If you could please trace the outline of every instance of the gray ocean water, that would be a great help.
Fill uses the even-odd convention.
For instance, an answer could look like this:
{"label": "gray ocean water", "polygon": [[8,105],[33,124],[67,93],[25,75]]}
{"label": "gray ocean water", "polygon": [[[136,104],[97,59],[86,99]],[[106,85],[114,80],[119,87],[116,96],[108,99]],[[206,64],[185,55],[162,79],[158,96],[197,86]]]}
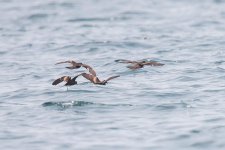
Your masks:
{"label": "gray ocean water", "polygon": [[[27,0],[0,0],[0,83],[1,87],[0,94],[0,150],[7,150],[93,150],[150,150],[225,150],[225,145],[225,0],[115,0],[111,1],[97,0],[39,0],[35,1]],[[92,84],[81,77],[77,78],[78,84],[67,89],[61,85],[52,87],[51,83],[57,78],[64,75],[72,76],[86,70],[83,69],[71,70],[64,68],[68,64],[54,65],[57,61],[76,60],[91,65],[97,72],[100,79],[104,79],[112,75],[121,75],[104,86]],[[133,71],[126,68],[126,64],[120,64],[113,61],[117,59],[145,60],[154,60],[166,64],[160,67],[153,67],[147,66],[139,70]]]}

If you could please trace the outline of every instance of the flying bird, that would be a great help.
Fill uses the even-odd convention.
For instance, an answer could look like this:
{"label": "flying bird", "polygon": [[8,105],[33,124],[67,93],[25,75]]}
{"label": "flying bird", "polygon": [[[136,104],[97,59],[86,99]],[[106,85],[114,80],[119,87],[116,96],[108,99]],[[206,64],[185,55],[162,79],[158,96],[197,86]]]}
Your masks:
{"label": "flying bird", "polygon": [[67,83],[63,86],[71,86],[77,84],[77,80],[76,82],[77,77],[78,77],[83,74],[80,74],[76,76],[72,78],[73,77],[67,76],[63,76],[59,78],[54,81],[53,81],[52,85],[56,85],[64,81],[65,82]]}
{"label": "flying bird", "polygon": [[96,72],[92,67],[86,64],[80,63],[74,61],[70,61],[70,60],[68,61],[64,61],[56,63],[56,65],[59,64],[65,63],[69,63],[73,66],[70,66],[65,68],[72,69],[77,69],[81,67],[83,67],[88,70],[89,73],[82,73],[72,78],[73,77],[67,76],[63,76],[55,80],[52,84],[52,85],[56,85],[64,81],[65,82],[67,83],[63,86],[69,86],[77,84],[76,78],[80,76],[81,75],[88,80],[95,84],[105,85],[108,81],[113,79],[119,77],[119,75],[110,77],[107,79],[102,81],[97,77]]}
{"label": "flying bird", "polygon": [[89,73],[90,73],[95,76],[96,76],[96,73],[93,69],[93,68],[86,64],[80,63],[79,61],[79,63],[75,61],[71,60],[67,61],[65,61],[59,62],[54,65],[56,65],[64,63],[69,63],[73,66],[70,66],[65,68],[72,69],[79,69],[77,68],[83,67],[89,71]]}
{"label": "flying bird", "polygon": [[91,74],[83,73],[82,72],[82,76],[88,80],[95,84],[104,85],[110,80],[114,79],[115,78],[119,77],[119,75],[110,77],[108,79],[101,81],[98,77]]}
{"label": "flying bird", "polygon": [[164,64],[154,61],[143,61],[145,60],[141,61],[134,61],[122,59],[117,59],[119,60],[115,60],[115,62],[122,63],[133,64],[126,67],[133,70],[135,70],[141,68],[143,68],[145,65],[148,66],[146,65],[151,66],[163,66]]}
{"label": "flying bird", "polygon": [[69,63],[72,65],[70,66],[65,68],[72,69],[77,69],[81,67],[82,65],[82,63],[71,60],[68,61],[65,61],[59,62],[54,65],[56,65],[64,63]]}

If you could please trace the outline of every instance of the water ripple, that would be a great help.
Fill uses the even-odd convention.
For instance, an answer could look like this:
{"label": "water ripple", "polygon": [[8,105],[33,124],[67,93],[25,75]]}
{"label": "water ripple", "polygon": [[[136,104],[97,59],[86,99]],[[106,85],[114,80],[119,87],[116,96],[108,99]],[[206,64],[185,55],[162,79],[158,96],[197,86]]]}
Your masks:
{"label": "water ripple", "polygon": [[92,106],[94,105],[95,107],[99,107],[99,106],[107,108],[110,107],[118,107],[125,106],[123,107],[132,106],[131,104],[108,104],[100,103],[96,103],[85,101],[66,101],[68,102],[62,101],[64,102],[46,102],[41,105],[44,107],[48,107],[57,108],[61,110],[64,110],[70,108],[83,107],[88,106]]}
{"label": "water ripple", "polygon": [[[0,150],[25,149],[102,149],[155,149],[159,150],[176,149],[196,149],[223,150],[225,145],[224,93],[225,87],[225,48],[225,25],[225,5],[224,0],[207,0],[203,1],[189,0],[154,0],[150,1],[146,0],[135,1],[121,0],[108,1],[100,0],[91,0],[87,1],[81,0],[40,0],[36,1],[22,0],[1,0],[0,11],[0,38],[1,77],[0,126]],[[78,85],[66,88],[63,84],[55,86],[50,85],[55,78],[66,75],[72,76],[78,73],[87,72],[85,68],[73,70],[64,67],[70,64],[60,65],[54,65],[57,61],[76,60],[92,66],[96,71],[101,80],[113,75],[121,75],[104,86],[95,85],[82,77],[77,78]],[[125,66],[130,64],[115,63],[115,59],[142,60],[153,60],[166,64],[161,67],[147,66],[138,70],[131,70]]]}

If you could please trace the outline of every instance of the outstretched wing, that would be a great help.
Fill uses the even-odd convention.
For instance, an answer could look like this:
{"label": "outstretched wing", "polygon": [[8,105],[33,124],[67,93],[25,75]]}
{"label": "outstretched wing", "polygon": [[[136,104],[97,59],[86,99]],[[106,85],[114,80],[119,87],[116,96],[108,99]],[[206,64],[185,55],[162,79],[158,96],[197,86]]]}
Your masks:
{"label": "outstretched wing", "polygon": [[80,63],[76,63],[78,62],[71,60],[67,60],[69,61],[64,61],[56,63],[55,65],[65,63],[69,63],[73,65],[73,66],[78,64],[82,64]]}
{"label": "outstretched wing", "polygon": [[108,82],[108,81],[121,76],[118,75],[116,76],[114,76],[110,77],[104,81],[105,83]]}
{"label": "outstretched wing", "polygon": [[63,62],[59,62],[54,65],[65,63],[69,63],[72,65],[68,67],[65,68],[72,69],[77,69],[81,67],[82,65],[82,63],[78,63],[74,61],[61,61]]}
{"label": "outstretched wing", "polygon": [[81,74],[79,74],[72,78],[72,80],[77,80],[75,79],[83,74],[82,72]]}
{"label": "outstretched wing", "polygon": [[88,65],[84,64],[81,65],[88,70],[93,76],[96,76],[96,73],[93,68]]}
{"label": "outstretched wing", "polygon": [[94,77],[96,76],[90,75],[92,74],[82,73],[81,75],[88,80],[94,83]]}
{"label": "outstretched wing", "polygon": [[56,85],[62,82],[65,76],[59,78],[54,81],[53,81],[52,85]]}
{"label": "outstretched wing", "polygon": [[151,61],[143,63],[143,65],[157,66],[163,66],[164,64],[154,61]]}
{"label": "outstretched wing", "polygon": [[119,59],[115,60],[115,62],[122,63],[139,63],[137,61],[133,61],[122,59]]}

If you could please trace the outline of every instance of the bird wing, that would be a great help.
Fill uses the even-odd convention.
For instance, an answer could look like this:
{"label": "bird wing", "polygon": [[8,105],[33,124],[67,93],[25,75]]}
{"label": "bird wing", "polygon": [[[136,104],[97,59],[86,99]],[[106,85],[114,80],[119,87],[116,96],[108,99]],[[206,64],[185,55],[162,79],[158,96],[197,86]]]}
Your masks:
{"label": "bird wing", "polygon": [[88,70],[93,76],[96,76],[96,73],[93,68],[88,65],[84,64],[81,65]]}
{"label": "bird wing", "polygon": [[80,74],[85,78],[93,83],[94,83],[94,76],[90,74],[84,73]]}
{"label": "bird wing", "polygon": [[82,63],[77,63],[71,66],[65,68],[72,69],[77,69],[81,67],[82,65]]}
{"label": "bird wing", "polygon": [[148,61],[150,62],[141,63],[144,65],[157,66],[163,66],[164,64],[158,62],[152,61]]}
{"label": "bird wing", "polygon": [[84,73],[80,73],[82,74],[79,74],[72,78],[72,80],[77,80],[75,79]]}
{"label": "bird wing", "polygon": [[137,61],[133,61],[122,59],[119,59],[115,60],[115,62],[122,63],[139,63]]}
{"label": "bird wing", "polygon": [[115,76],[109,77],[108,79],[104,80],[105,83],[108,82],[108,81],[121,76],[117,75]]}
{"label": "bird wing", "polygon": [[64,61],[56,63],[55,65],[65,63],[69,63],[73,65],[77,63],[74,61],[69,61],[71,60],[67,61]]}
{"label": "bird wing", "polygon": [[71,66],[70,67],[66,67],[64,68],[71,69],[77,69],[79,67]]}
{"label": "bird wing", "polygon": [[62,82],[65,76],[59,78],[54,81],[53,81],[52,85],[56,85]]}

